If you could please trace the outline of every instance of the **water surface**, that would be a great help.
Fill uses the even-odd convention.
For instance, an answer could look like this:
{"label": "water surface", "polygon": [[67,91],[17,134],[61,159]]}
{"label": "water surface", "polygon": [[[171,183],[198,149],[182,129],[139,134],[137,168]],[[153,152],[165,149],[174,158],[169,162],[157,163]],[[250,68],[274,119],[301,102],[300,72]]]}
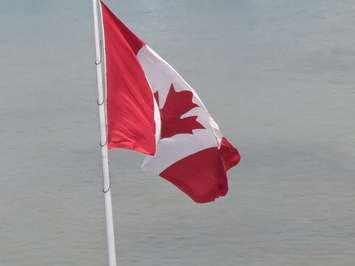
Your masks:
{"label": "water surface", "polygon": [[[120,265],[165,265],[224,266],[247,265],[355,265],[355,74],[354,1],[329,1],[199,0],[191,1],[155,0],[121,1],[111,0],[106,3],[145,40],[181,73],[198,92],[227,137],[240,148],[243,159],[240,166],[230,171],[230,191],[227,197],[206,205],[197,205],[172,186],[158,177],[139,171],[142,156],[124,151],[115,151],[110,154],[113,182],[113,201]],[[0,10],[1,39],[0,46],[0,140],[0,266],[75,265],[106,265],[106,242],[99,152],[97,148],[98,130],[91,1],[49,1],[30,0],[26,1],[4,1]]]}

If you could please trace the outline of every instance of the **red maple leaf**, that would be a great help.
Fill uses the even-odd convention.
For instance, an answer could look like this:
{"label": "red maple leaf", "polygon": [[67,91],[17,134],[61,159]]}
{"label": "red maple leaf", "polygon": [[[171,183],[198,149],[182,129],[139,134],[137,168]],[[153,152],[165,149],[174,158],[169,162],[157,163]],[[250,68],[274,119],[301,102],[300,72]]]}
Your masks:
{"label": "red maple leaf", "polygon": [[[193,134],[193,129],[203,129],[204,127],[196,120],[198,116],[192,116],[181,118],[181,116],[196,107],[200,107],[198,105],[192,102],[193,95],[191,91],[185,90],[176,92],[173,84],[171,84],[164,106],[160,111],[161,121],[161,139],[171,137],[177,134],[181,134],[185,133]],[[159,106],[159,93],[155,91],[154,96]]]}

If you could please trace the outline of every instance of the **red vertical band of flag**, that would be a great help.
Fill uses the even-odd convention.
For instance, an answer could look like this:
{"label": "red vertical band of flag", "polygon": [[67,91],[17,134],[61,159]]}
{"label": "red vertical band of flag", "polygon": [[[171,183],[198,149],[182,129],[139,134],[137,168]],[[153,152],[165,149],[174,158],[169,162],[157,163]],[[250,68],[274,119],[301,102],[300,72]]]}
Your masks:
{"label": "red vertical band of flag", "polygon": [[202,150],[178,161],[164,170],[159,175],[175,185],[197,203],[204,203],[214,201],[217,197],[225,196],[228,190],[227,170],[232,167],[238,164],[240,157],[239,153],[226,138],[222,138],[221,148],[214,147]]}
{"label": "red vertical band of flag", "polygon": [[109,149],[116,148],[125,148],[148,154],[154,155],[156,150],[155,136],[156,128],[155,130],[154,114],[153,95],[145,76],[144,72],[136,58],[136,52],[145,44],[136,36],[109,10],[105,4],[101,3],[102,7],[103,25],[105,41],[107,96],[108,143]]}

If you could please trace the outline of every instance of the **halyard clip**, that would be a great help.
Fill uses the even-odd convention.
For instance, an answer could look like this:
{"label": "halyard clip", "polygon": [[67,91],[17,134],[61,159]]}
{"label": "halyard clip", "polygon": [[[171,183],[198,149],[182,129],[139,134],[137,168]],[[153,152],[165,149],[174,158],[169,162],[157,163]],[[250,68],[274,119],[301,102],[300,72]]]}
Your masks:
{"label": "halyard clip", "polygon": [[100,65],[102,62],[102,40],[100,40],[100,45],[99,43],[100,49],[100,56],[99,60],[95,60],[95,65]]}

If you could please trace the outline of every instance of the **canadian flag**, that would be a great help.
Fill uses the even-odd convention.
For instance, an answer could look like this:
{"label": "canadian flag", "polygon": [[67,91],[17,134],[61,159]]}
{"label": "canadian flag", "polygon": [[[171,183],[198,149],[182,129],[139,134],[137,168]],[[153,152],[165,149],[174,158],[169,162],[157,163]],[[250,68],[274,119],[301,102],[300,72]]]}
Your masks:
{"label": "canadian flag", "polygon": [[143,162],[143,168],[155,172],[178,187],[196,202],[203,203],[212,201],[220,196],[224,196],[228,192],[227,170],[239,162],[240,156],[237,150],[222,134],[218,126],[196,93],[190,86],[172,67],[119,20],[105,4],[101,2],[105,54],[106,96],[108,143],[109,149],[116,148],[122,148],[131,149],[148,155]]}

